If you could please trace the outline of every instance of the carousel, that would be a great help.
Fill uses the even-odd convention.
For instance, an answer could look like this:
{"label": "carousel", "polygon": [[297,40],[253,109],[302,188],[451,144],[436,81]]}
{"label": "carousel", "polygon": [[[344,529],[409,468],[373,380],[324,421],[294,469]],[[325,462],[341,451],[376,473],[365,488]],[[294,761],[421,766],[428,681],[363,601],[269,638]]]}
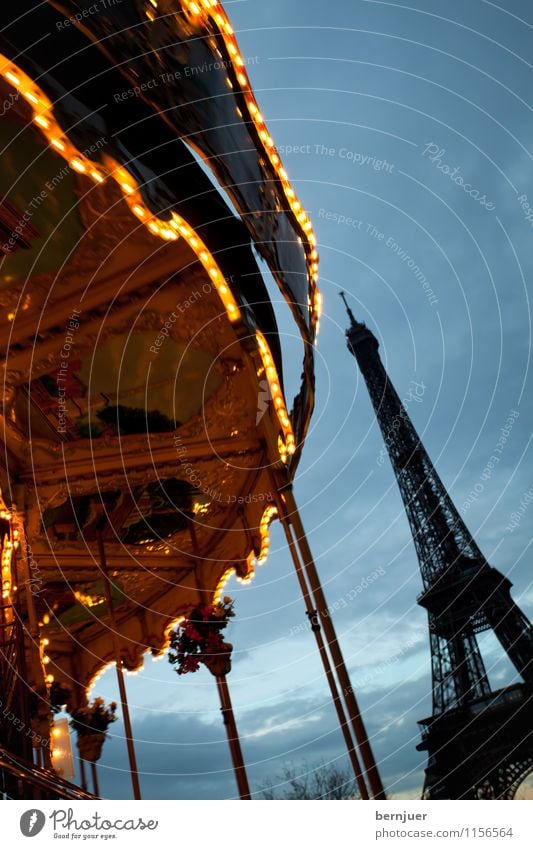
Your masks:
{"label": "carousel", "polygon": [[[0,210],[0,311],[3,376],[1,487],[2,599],[0,621],[0,791],[4,798],[88,798],[99,793],[95,765],[116,710],[124,718],[133,796],[142,798],[124,674],[142,667],[144,655],[169,653],[180,672],[192,672],[203,662],[216,678],[240,799],[251,798],[227,681],[232,646],[224,640],[224,629],[234,610],[223,589],[230,575],[246,584],[268,556],[270,522],[282,521],[361,797],[384,798],[381,782],[292,492],[292,484],[314,405],[313,357],[321,307],[316,240],[307,213],[294,192],[250,86],[244,58],[223,7],[213,0],[134,0],[128,3],[26,0],[3,12],[0,40],[1,165]],[[286,398],[282,350],[272,299],[273,286],[280,294],[301,339],[302,380],[296,398]],[[68,782],[64,763],[69,724],[53,719],[60,709],[67,710],[77,734],[83,787]],[[121,698],[117,707],[88,696],[107,667],[115,666]]]}

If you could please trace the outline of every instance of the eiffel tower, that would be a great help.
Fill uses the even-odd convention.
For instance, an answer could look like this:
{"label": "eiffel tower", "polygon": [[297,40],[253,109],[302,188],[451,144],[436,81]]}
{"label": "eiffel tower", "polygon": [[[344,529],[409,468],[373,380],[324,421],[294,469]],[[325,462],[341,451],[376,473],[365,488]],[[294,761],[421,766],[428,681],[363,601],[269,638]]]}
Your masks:
{"label": "eiffel tower", "polygon": [[[432,670],[432,716],[421,721],[422,742],[416,747],[428,753],[423,799],[512,799],[521,782],[533,769],[533,629],[528,619],[511,598],[509,579],[489,565],[469,532],[438,475],[381,361],[378,341],[366,325],[357,321],[342,294],[352,324],[346,333],[348,348],[356,359],[367,386],[396,477],[411,529],[421,571],[423,590],[417,601],[428,613]],[[496,690],[491,688],[476,635],[492,629],[523,682]]]}

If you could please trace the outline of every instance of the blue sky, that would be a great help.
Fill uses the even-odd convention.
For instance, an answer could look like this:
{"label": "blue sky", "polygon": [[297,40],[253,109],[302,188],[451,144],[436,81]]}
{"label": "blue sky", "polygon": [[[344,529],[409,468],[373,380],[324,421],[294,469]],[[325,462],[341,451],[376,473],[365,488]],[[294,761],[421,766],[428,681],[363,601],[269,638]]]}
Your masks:
{"label": "blue sky", "polygon": [[[388,791],[403,797],[420,793],[425,757],[414,749],[419,738],[416,722],[431,713],[429,654],[425,614],[414,601],[421,588],[418,565],[390,463],[378,461],[383,444],[365,387],[342,337],[347,323],[338,291],[347,291],[356,316],[367,323],[380,339],[382,356],[401,397],[406,397],[414,381],[425,388],[408,409],[440,474],[489,561],[512,579],[514,598],[533,616],[530,543],[533,507],[521,512],[520,502],[533,485],[531,440],[530,307],[533,231],[527,204],[533,205],[532,115],[533,10],[528,2],[506,2],[413,0],[414,5],[370,0],[272,0],[226,3],[244,55],[259,58],[247,67],[261,108],[299,197],[310,212],[319,243],[325,308],[317,356],[317,408],[294,487],[329,602],[338,606],[335,623]],[[304,627],[304,609],[281,531],[273,526],[271,556],[250,587],[227,586],[239,613],[228,634],[236,648],[230,684],[252,786],[278,773],[285,763],[298,767],[321,760],[344,763],[343,747],[312,637]],[[206,670],[178,679],[166,661],[147,660],[144,672],[128,681],[143,792],[147,798],[230,798],[236,795],[214,684]],[[118,722],[99,768],[103,795],[114,798],[129,795],[124,744]],[[491,681],[495,688],[514,678],[491,638],[481,640]],[[281,319],[288,375],[299,372],[299,347],[289,320]],[[514,417],[499,464],[482,477],[510,415]],[[114,672],[99,681],[97,695],[116,697]],[[346,596],[378,568],[383,574],[350,602]]]}

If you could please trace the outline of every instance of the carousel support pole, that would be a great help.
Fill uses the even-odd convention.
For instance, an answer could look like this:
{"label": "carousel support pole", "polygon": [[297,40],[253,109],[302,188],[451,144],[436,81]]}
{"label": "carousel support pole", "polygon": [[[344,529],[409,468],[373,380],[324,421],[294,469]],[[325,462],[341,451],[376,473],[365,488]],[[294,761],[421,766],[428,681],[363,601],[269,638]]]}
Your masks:
{"label": "carousel support pole", "polygon": [[134,799],[141,800],[141,795],[131,722],[122,665],[122,659],[118,637],[118,631],[107,568],[107,563],[102,529],[99,529],[97,536],[100,560],[100,565],[111,627],[116,665],[116,671],[124,722],[129,763]]}
{"label": "carousel support pole", "polygon": [[[348,731],[346,718],[334,677],[321,634],[317,629],[313,629],[315,634],[339,719],[342,732],[345,740],[357,783],[361,794],[361,798],[368,799],[368,791],[364,782],[351,735]],[[290,517],[286,515],[284,507],[282,489],[288,484],[288,478],[285,472],[285,479],[282,484],[278,485],[274,466],[270,464],[269,457],[276,456],[278,439],[268,416],[263,416],[261,420],[261,430],[264,437],[266,466],[277,497],[276,501],[280,515],[285,515],[284,529],[290,522]],[[296,548],[289,543],[294,563],[307,607],[307,612],[313,626],[313,616],[316,622],[317,604],[312,602],[313,595],[309,596],[305,582],[305,562],[302,570]],[[247,369],[251,384],[255,390],[257,386],[257,377],[254,362],[249,355],[245,360]],[[330,646],[329,630],[325,629],[323,612],[319,609],[320,620]],[[354,718],[349,710],[351,723],[355,733]],[[362,758],[366,768],[365,753],[360,745]],[[381,795],[375,798],[386,798],[381,787]],[[310,579],[311,590],[313,594],[314,584]],[[332,657],[337,668],[338,664],[332,652]],[[351,687],[346,671],[346,677],[351,691]],[[286,539],[292,534],[290,529]],[[377,783],[381,783],[377,774]],[[326,617],[329,626],[331,621]],[[374,776],[371,780],[376,784]],[[342,682],[339,677],[339,683],[343,686]],[[320,587],[317,574],[317,582]]]}
{"label": "carousel support pole", "polygon": [[195,561],[200,562],[201,559],[199,546],[195,528],[194,521],[190,515],[186,515],[187,526],[191,540],[192,549]]}
{"label": "carousel support pole", "polygon": [[[227,734],[231,757],[239,794],[240,800],[251,800],[251,795],[237,727],[226,676],[217,670],[217,664],[204,661],[206,666],[216,679],[221,706],[222,715]],[[194,559],[197,566],[201,563],[201,556],[193,520],[190,516],[187,516],[187,523],[192,545]],[[231,662],[226,669],[231,669]]]}
{"label": "carousel support pole", "polygon": [[[21,720],[25,729],[31,729],[31,720],[29,704],[30,693],[34,691],[29,684],[26,659],[26,633],[30,638],[31,643],[31,635],[24,626],[22,613],[21,596],[18,571],[17,551],[14,545],[11,565],[12,571],[12,581],[16,589],[13,607],[14,617],[13,625],[16,636],[18,658],[17,662],[18,668],[16,672],[18,678],[19,708]],[[33,745],[25,733],[23,740],[23,749],[26,760],[33,762]],[[49,744],[42,753],[45,766],[50,767],[51,763]],[[48,735],[48,745],[50,740]]]}
{"label": "carousel support pole", "polygon": [[223,719],[226,729],[233,766],[236,778],[239,795],[241,800],[251,800],[251,795],[234,714],[230,695],[226,677],[225,675],[215,675],[216,679],[220,700]]}
{"label": "carousel support pole", "polygon": [[88,792],[87,777],[86,778],[85,762],[81,755],[79,757],[80,773],[82,788],[85,792]]}
{"label": "carousel support pole", "polygon": [[[24,489],[20,484],[15,488],[16,494],[16,501],[14,505],[14,512],[19,518],[19,549],[21,553],[20,558],[14,550],[17,571],[21,569],[21,574],[16,576],[16,584],[19,589],[17,593],[19,610],[22,610],[22,600],[25,604],[29,626],[23,628],[22,643],[25,633],[29,638],[29,667],[25,680],[29,683],[34,682],[33,692],[41,699],[39,692],[40,688],[47,693],[47,686],[44,667],[40,659],[39,649],[40,635],[33,588],[34,584],[34,578],[32,570],[32,556],[28,553],[27,538],[27,528],[24,519],[24,508],[20,513],[16,503],[24,503]],[[34,749],[31,753],[30,760],[35,756],[43,767],[53,768],[51,756],[50,737],[46,746]],[[22,585],[24,592],[19,591]]]}
{"label": "carousel support pole", "polygon": [[369,793],[362,772],[351,732],[326,649],[317,612],[313,607],[307,582],[300,563],[284,504],[278,499],[278,511],[298,578],[311,628],[314,634],[341,729],[354,775],[359,791],[361,799],[369,800]]}
{"label": "carousel support pole", "polygon": [[386,799],[385,793],[358,705],[338,640],[318,574],[294,497],[291,483],[286,483],[281,488],[281,499],[285,501],[287,517],[294,529],[297,543],[301,553],[304,566],[326,638],[342,691],[346,706],[359,748],[373,798],[380,800]]}
{"label": "carousel support pole", "polygon": [[99,785],[97,771],[97,767],[95,762],[91,762],[91,769],[93,785],[93,791],[95,796],[100,797]]}
{"label": "carousel support pole", "polygon": [[202,564],[202,558],[196,532],[194,517],[186,513],[185,516],[189,535],[191,542],[193,556],[193,560],[195,565],[195,579],[197,588],[201,599],[204,600],[205,594],[206,596],[205,590],[201,584],[201,573],[200,568]]}
{"label": "carousel support pole", "polygon": [[[23,579],[21,582],[24,588],[24,596],[28,617],[28,634],[30,641],[30,649],[29,653],[31,668],[31,674],[36,681],[41,677],[43,689],[46,685],[44,670],[40,662],[39,653],[40,630],[38,624],[38,619],[36,611],[34,595],[32,588],[32,568],[30,563],[30,559],[26,553],[22,558],[23,572]],[[26,543],[26,528],[24,524],[23,529],[23,536],[19,544]]]}

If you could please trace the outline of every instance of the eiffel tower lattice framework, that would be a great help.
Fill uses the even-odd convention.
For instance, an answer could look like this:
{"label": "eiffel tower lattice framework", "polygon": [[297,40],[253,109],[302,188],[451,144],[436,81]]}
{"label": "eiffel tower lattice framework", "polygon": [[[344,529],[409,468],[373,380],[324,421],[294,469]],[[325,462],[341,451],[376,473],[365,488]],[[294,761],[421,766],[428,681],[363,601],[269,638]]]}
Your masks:
{"label": "eiffel tower lattice framework", "polygon": [[[363,323],[358,322],[346,303],[351,324],[347,334],[348,348],[356,359],[367,386],[396,477],[411,529],[421,571],[423,591],[416,601],[427,610],[431,650],[433,707],[432,716],[421,721],[422,740],[417,749],[428,751],[428,758],[423,795],[427,799],[512,799],[521,782],[533,769],[533,629],[530,622],[510,596],[510,580],[489,565],[469,532],[438,475],[381,361],[378,341]],[[521,678],[522,682],[497,690],[491,688],[476,635],[491,629]]]}

